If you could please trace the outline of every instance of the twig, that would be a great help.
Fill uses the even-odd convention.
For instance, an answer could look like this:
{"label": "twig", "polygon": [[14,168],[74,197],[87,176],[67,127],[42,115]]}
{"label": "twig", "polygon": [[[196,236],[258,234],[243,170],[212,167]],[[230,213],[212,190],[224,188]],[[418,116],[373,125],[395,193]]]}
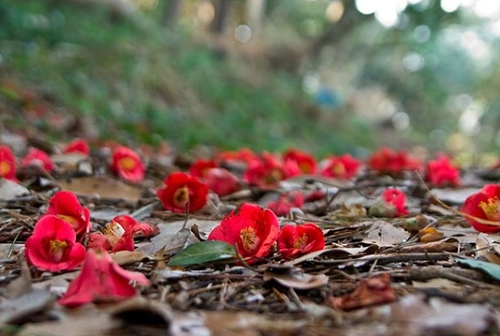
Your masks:
{"label": "twig", "polygon": [[451,254],[447,253],[412,253],[410,254],[400,254],[378,255],[372,255],[359,258],[355,259],[347,259],[325,260],[313,260],[313,262],[321,264],[338,264],[360,262],[366,262],[373,261],[377,260],[379,265],[383,265],[392,263],[397,262],[420,261],[444,261],[450,258]]}

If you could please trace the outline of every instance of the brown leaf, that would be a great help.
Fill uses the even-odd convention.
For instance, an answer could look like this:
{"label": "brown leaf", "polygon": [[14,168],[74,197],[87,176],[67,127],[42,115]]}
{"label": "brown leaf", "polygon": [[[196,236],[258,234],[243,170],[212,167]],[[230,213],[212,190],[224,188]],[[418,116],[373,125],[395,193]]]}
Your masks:
{"label": "brown leaf", "polygon": [[368,231],[366,236],[363,240],[364,243],[377,244],[380,246],[393,246],[401,243],[405,241],[410,237],[410,233],[406,231],[400,227],[396,227],[388,222],[382,221],[375,221],[371,227]]}
{"label": "brown leaf", "polygon": [[6,324],[13,323],[19,323],[30,317],[41,313],[49,309],[55,303],[55,297],[47,290],[34,289],[24,294],[8,300],[2,301],[0,304],[0,331]]}
{"label": "brown leaf", "polygon": [[297,268],[290,267],[279,265],[278,267],[274,267],[278,265],[272,265],[264,272],[263,279],[265,282],[273,280],[286,287],[296,289],[302,290],[306,290],[321,287],[327,285],[329,280],[328,276],[322,274],[312,275],[304,273],[303,271]]}
{"label": "brown leaf", "polygon": [[166,328],[171,322],[173,318],[173,313],[167,305],[159,302],[150,300],[144,297],[138,296],[119,303],[111,307],[108,311],[112,317],[116,317],[121,319],[128,324],[164,324]]}
{"label": "brown leaf", "polygon": [[23,186],[13,181],[7,179],[1,178],[0,179],[0,200],[5,200],[14,199],[21,196],[28,195],[29,195],[29,190],[27,189]]}
{"label": "brown leaf", "polygon": [[421,229],[418,233],[421,242],[426,243],[430,242],[434,242],[440,240],[444,237],[444,233],[440,231],[433,227],[426,227],[428,228]]}
{"label": "brown leaf", "polygon": [[368,306],[385,303],[389,303],[396,300],[396,296],[391,286],[389,273],[384,273],[378,276],[366,279],[362,279],[358,286],[358,288],[348,295],[340,297],[330,297],[330,304],[335,307],[346,311]]}
{"label": "brown leaf", "polygon": [[157,260],[158,258],[150,255],[146,253],[139,251],[135,250],[137,251],[119,251],[114,253],[110,253],[110,255],[114,262],[115,262],[120,265],[125,265],[134,263],[146,260]]}
{"label": "brown leaf", "polygon": [[135,203],[139,200],[141,193],[141,189],[133,186],[128,185],[122,182],[106,176],[92,176],[90,177],[86,177],[74,178],[70,180],[58,181],[59,184],[62,189],[72,191],[79,195],[86,196],[93,196],[97,194],[102,198],[106,199],[123,199]]}
{"label": "brown leaf", "polygon": [[478,233],[476,241],[476,247],[478,250],[476,254],[477,257],[485,259],[490,262],[495,264],[500,265],[500,244],[492,239],[489,235],[482,233]]}

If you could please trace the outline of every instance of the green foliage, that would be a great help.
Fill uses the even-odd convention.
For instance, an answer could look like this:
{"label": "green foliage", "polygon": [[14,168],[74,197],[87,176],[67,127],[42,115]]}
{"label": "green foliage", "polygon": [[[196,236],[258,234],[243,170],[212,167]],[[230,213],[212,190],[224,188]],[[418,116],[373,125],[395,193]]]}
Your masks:
{"label": "green foliage", "polygon": [[167,265],[170,266],[186,266],[199,265],[204,263],[222,260],[232,259],[236,257],[236,254],[233,246],[225,242],[219,241],[204,241],[189,245],[189,246],[179,252],[171,258]]}

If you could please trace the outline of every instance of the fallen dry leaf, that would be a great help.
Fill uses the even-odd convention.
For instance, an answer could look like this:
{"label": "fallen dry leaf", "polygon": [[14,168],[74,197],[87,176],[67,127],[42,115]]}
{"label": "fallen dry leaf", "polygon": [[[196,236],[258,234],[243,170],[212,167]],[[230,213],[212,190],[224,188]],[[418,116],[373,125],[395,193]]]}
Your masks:
{"label": "fallen dry leaf", "polygon": [[86,177],[74,178],[70,180],[62,180],[57,182],[63,190],[68,190],[82,196],[93,196],[98,195],[104,199],[123,199],[135,203],[139,200],[141,193],[141,189],[124,183],[118,180],[105,176],[94,176],[90,177]]}
{"label": "fallen dry leaf", "polygon": [[419,238],[421,242],[425,243],[438,241],[442,239],[444,237],[444,233],[440,231],[433,227],[426,227],[428,228],[421,229],[418,233]]}
{"label": "fallen dry leaf", "polygon": [[496,241],[492,240],[489,235],[482,233],[478,233],[476,241],[476,249],[478,249],[477,254],[476,252],[476,257],[485,259],[490,262],[495,264],[500,265],[500,244]]}
{"label": "fallen dry leaf", "polygon": [[364,243],[375,244],[382,246],[392,246],[403,243],[410,237],[410,233],[400,227],[396,227],[390,223],[383,221],[375,221],[367,232],[366,236],[363,240]]}
{"label": "fallen dry leaf", "polygon": [[28,195],[30,194],[29,190],[23,186],[13,181],[4,178],[0,178],[0,200],[5,200],[14,199],[21,196]]}
{"label": "fallen dry leaf", "polygon": [[120,265],[125,265],[147,260],[149,261],[153,260],[157,260],[158,258],[143,252],[136,250],[134,251],[119,251],[114,253],[110,253],[110,255],[114,262],[115,262]]}
{"label": "fallen dry leaf", "polygon": [[273,280],[286,287],[301,290],[306,290],[321,287],[327,285],[329,280],[328,276],[322,274],[312,275],[304,273],[301,269],[282,265],[266,265],[268,266],[263,275],[263,280],[267,282]]}

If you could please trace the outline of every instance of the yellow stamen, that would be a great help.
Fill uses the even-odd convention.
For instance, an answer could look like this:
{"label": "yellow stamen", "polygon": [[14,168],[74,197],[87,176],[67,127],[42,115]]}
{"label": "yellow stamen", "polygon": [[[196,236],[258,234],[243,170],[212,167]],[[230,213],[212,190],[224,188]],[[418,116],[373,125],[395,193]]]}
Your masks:
{"label": "yellow stamen", "polygon": [[54,261],[59,262],[62,258],[65,250],[68,246],[68,244],[66,241],[56,240],[50,240],[49,244],[50,252],[51,256],[53,257]]}
{"label": "yellow stamen", "polygon": [[257,247],[260,240],[258,236],[256,234],[256,229],[255,229],[251,227],[248,227],[241,230],[240,235],[243,244],[243,248],[247,251],[252,251]]}
{"label": "yellow stamen", "polygon": [[1,161],[0,164],[0,176],[4,176],[11,172],[12,166],[11,168],[11,164],[5,161]]}
{"label": "yellow stamen", "polygon": [[497,196],[496,196],[492,198],[488,198],[487,202],[483,201],[479,203],[479,207],[483,210],[488,220],[491,220],[496,221],[500,220],[500,202]]}
{"label": "yellow stamen", "polygon": [[304,233],[294,241],[294,248],[301,249],[305,248],[307,246],[309,238],[307,234],[305,233]]}
{"label": "yellow stamen", "polygon": [[136,161],[133,159],[129,157],[126,157],[119,160],[119,164],[122,168],[123,170],[128,171],[129,171],[135,168],[136,166]]}
{"label": "yellow stamen", "polygon": [[74,228],[78,228],[79,224],[79,223],[78,219],[72,216],[62,215],[57,215],[57,217],[69,223]]}
{"label": "yellow stamen", "polygon": [[339,177],[340,176],[344,176],[346,172],[345,166],[341,163],[336,163],[332,166],[331,170],[333,174],[333,176]]}
{"label": "yellow stamen", "polygon": [[188,187],[187,186],[183,186],[183,187],[177,189],[174,194],[173,197],[173,203],[176,207],[183,208],[184,208],[189,201],[190,196]]}
{"label": "yellow stamen", "polygon": [[311,165],[309,163],[305,162],[301,162],[299,165],[299,169],[300,169],[302,173],[307,173],[311,172]]}

